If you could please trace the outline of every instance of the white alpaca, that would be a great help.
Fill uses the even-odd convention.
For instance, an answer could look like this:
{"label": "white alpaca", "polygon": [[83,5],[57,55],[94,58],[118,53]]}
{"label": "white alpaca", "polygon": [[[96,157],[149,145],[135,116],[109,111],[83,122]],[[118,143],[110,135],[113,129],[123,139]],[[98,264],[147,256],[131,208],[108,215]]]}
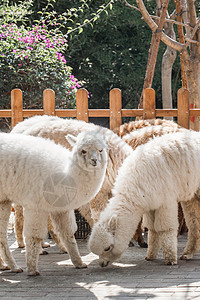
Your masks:
{"label": "white alpaca", "polygon": [[50,215],[57,231],[59,231],[63,242],[66,246],[73,264],[79,269],[87,266],[82,262],[73,234],[76,230],[76,223],[73,216],[73,210],[78,208],[82,204],[89,202],[98,192],[103,182],[107,165],[107,161],[106,144],[102,136],[97,131],[80,133],[77,138],[69,135],[66,137],[70,143],[74,145],[72,152],[59,145],[57,145],[52,141],[20,134],[0,134],[0,167],[1,171],[0,182],[0,253],[3,260],[10,268],[14,273],[23,271],[18,267],[9,250],[7,239],[7,226],[12,202],[24,207],[24,232],[26,243],[26,258],[28,273],[30,275],[39,275],[37,267],[41,242],[45,237],[47,233],[47,223],[48,215]]}
{"label": "white alpaca", "polygon": [[[107,169],[102,187],[99,192],[90,203],[91,205],[91,212],[90,209],[89,204],[84,206],[79,207],[80,212],[86,219],[91,227],[93,226],[93,219],[95,223],[99,219],[100,212],[104,209],[107,204],[108,200],[111,196],[111,191],[119,168],[124,160],[132,151],[131,147],[124,142],[115,134],[111,130],[89,123],[72,119],[63,119],[56,117],[45,116],[36,116],[25,120],[15,126],[11,133],[22,133],[26,135],[40,136],[40,137],[53,139],[55,143],[71,149],[71,147],[65,137],[68,133],[77,136],[81,132],[95,130],[101,133],[104,137],[108,147],[108,156]],[[22,232],[23,222],[23,215],[19,207],[16,208],[17,218],[17,223],[15,229],[19,246],[24,247]]]}
{"label": "white alpaca", "polygon": [[[94,225],[89,242],[89,249],[100,257],[100,265],[105,266],[119,258],[128,246],[130,238],[135,231],[138,223],[142,215],[145,214],[145,226],[149,228],[147,260],[151,260],[156,258],[160,248],[162,248],[166,264],[172,265],[177,263],[177,208],[178,202],[187,203],[188,209],[192,201],[187,200],[193,198],[198,192],[200,185],[200,132],[185,131],[181,132],[168,134],[161,137],[157,137],[146,144],[138,147],[124,162],[119,171],[113,190],[113,195],[108,206],[101,214],[99,222]],[[192,257],[195,251],[199,250],[199,235],[197,235],[197,241],[193,241],[193,247],[187,245],[183,254],[183,258]],[[194,211],[191,216],[187,216],[191,221],[197,219]]]}

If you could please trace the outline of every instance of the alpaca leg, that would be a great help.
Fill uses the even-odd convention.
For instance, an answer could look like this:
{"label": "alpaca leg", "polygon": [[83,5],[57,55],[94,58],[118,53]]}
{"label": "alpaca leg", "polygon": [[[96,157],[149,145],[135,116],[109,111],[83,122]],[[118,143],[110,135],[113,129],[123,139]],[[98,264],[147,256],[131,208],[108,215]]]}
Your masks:
{"label": "alpaca leg", "polygon": [[6,270],[10,270],[9,266],[5,264],[1,258],[0,259],[0,270],[3,270],[1,271]]}
{"label": "alpaca leg", "polygon": [[51,245],[47,242],[42,241],[41,245],[43,249],[44,248],[49,248],[50,246]]}
{"label": "alpaca leg", "polygon": [[196,252],[199,251],[200,247],[200,199],[196,196],[189,201],[185,202],[181,202],[185,218],[186,224],[188,228],[188,241],[185,248],[184,247],[183,253],[180,259],[191,259]]}
{"label": "alpaca leg", "polygon": [[137,243],[138,241],[139,246],[143,248],[147,248],[148,246],[146,242],[144,240],[142,233],[143,233],[142,226],[142,218],[138,225],[136,232],[134,235],[134,239]]}
{"label": "alpaca leg", "polygon": [[159,209],[155,211],[155,216],[154,227],[157,232],[158,232],[161,246],[165,260],[165,264],[170,265],[178,264],[177,263],[177,242],[178,220],[178,206],[176,202],[170,204],[170,206],[166,207],[162,207]]}
{"label": "alpaca leg", "polygon": [[75,218],[74,211],[70,211],[72,212],[52,213],[51,215],[51,219],[56,232],[59,232],[59,235],[64,245],[67,249],[72,262],[76,268],[84,268],[88,266],[82,262],[74,235],[77,229],[76,221]]}
{"label": "alpaca leg", "polygon": [[90,204],[88,203],[82,206],[78,209],[80,213],[85,219],[91,228],[93,227],[94,223],[94,221],[91,214]]}
{"label": "alpaca leg", "polygon": [[148,228],[148,248],[146,260],[152,260],[157,258],[158,253],[160,249],[160,245],[159,234],[155,231],[154,227],[155,215],[155,211],[149,211],[149,212],[144,214],[143,217],[143,225]]}
{"label": "alpaca leg", "polygon": [[97,194],[95,198],[91,200],[89,204],[90,204],[91,217],[92,217],[94,225],[97,221],[98,221],[101,213],[104,210],[108,203],[108,199],[112,197],[111,191],[108,195],[108,192],[101,189],[101,192]]}
{"label": "alpaca leg", "polygon": [[32,211],[28,209],[24,209],[24,233],[26,244],[26,255],[27,271],[28,275],[40,275],[37,265],[38,265],[39,256],[41,249],[41,244],[47,233],[47,225],[48,215],[46,212],[42,211],[38,212]]}
{"label": "alpaca leg", "polygon": [[[17,240],[18,246],[19,248],[23,248],[25,247],[23,233],[24,222],[23,207],[18,205],[14,207],[15,213],[15,233]],[[41,254],[47,254],[47,252],[42,249],[46,247],[50,247],[51,246],[47,243],[44,243],[44,241],[43,240],[41,247]]]}
{"label": "alpaca leg", "polygon": [[63,253],[67,253],[67,248],[64,246],[59,237],[58,234],[55,233],[54,230],[51,220],[50,216],[48,219],[48,231],[50,235],[54,240],[56,243],[60,248]]}
{"label": "alpaca leg", "polygon": [[2,259],[2,267],[4,269],[8,268],[3,264],[4,261],[7,265],[8,265],[12,272],[14,272],[18,273],[23,271],[16,263],[10,251],[8,244],[7,235],[7,231],[10,213],[11,211],[11,202],[7,200],[8,201],[0,202],[0,255]]}
{"label": "alpaca leg", "polygon": [[160,249],[160,243],[159,234],[153,230],[149,230],[148,233],[148,248],[146,260],[153,260],[157,258],[158,253]]}
{"label": "alpaca leg", "polygon": [[15,206],[15,233],[17,240],[18,246],[19,248],[23,248],[25,247],[23,235],[23,228],[24,220],[23,211],[23,207],[21,206]]}
{"label": "alpaca leg", "polygon": [[179,202],[178,209],[178,218],[179,224],[178,231],[178,235],[181,235],[185,233],[186,227],[184,216],[182,208],[180,203]]}
{"label": "alpaca leg", "polygon": [[172,228],[171,230],[159,233],[160,235],[161,245],[163,252],[163,253],[165,260],[165,264],[168,265],[173,265],[177,264],[177,229],[173,230]]}

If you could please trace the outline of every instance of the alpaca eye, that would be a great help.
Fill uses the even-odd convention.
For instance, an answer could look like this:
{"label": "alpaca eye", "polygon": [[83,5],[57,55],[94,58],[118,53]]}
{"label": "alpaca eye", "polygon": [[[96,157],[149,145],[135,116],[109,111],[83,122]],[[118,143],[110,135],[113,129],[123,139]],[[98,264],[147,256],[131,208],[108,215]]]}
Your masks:
{"label": "alpaca eye", "polygon": [[111,247],[111,246],[108,247],[103,250],[106,252],[110,251]]}
{"label": "alpaca eye", "polygon": [[100,153],[104,152],[103,151],[103,149],[99,150]]}
{"label": "alpaca eye", "polygon": [[84,156],[87,152],[86,150],[82,150],[81,152]]}

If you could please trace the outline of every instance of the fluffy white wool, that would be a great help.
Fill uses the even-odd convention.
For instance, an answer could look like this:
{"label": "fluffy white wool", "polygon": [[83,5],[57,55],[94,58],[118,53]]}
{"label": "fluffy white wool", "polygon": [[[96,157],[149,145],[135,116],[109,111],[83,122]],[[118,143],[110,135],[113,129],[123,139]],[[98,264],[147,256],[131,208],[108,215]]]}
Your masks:
{"label": "fluffy white wool", "polygon": [[[107,144],[108,152],[108,157],[107,168],[103,184],[101,189],[94,199],[90,202],[92,217],[95,221],[97,221],[101,212],[107,204],[108,200],[111,196],[111,190],[118,172],[118,170],[125,158],[132,152],[132,148],[124,142],[115,134],[111,130],[89,123],[73,119],[65,119],[54,117],[43,115],[45,116],[35,116],[31,118],[27,119],[22,122],[18,124],[13,128],[12,133],[22,133],[28,135],[38,136],[51,139],[55,141],[55,143],[60,144],[67,148],[72,148],[68,142],[65,138],[65,135],[70,134],[77,136],[81,132],[89,131],[94,130],[100,133],[104,138]],[[85,206],[80,208],[81,212],[91,226],[93,225],[93,221],[90,215],[90,211],[89,207]]]}
{"label": "fluffy white wool", "polygon": [[101,215],[99,222],[95,224],[89,242],[89,246],[92,251],[100,256],[100,264],[104,266],[118,258],[127,247],[133,231],[135,231],[141,216],[145,213],[146,225],[149,229],[149,242],[150,246],[148,250],[147,259],[155,259],[161,246],[162,248],[166,264],[175,264],[177,261],[177,251],[176,247],[177,241],[177,201],[189,201],[197,193],[200,186],[200,132],[185,131],[178,133],[170,133],[161,137],[157,137],[146,144],[138,147],[124,162],[116,179],[113,191],[113,197],[108,205]]}
{"label": "fluffy white wool", "polygon": [[[98,192],[103,182],[106,170],[107,162],[106,144],[99,132],[88,132],[80,133],[77,138],[70,136],[66,137],[74,146],[72,152],[53,142],[42,138],[34,137],[18,134],[12,134],[0,133],[0,166],[1,170],[0,187],[0,245],[4,245],[0,250],[3,259],[13,271],[19,270],[10,253],[8,248],[6,236],[6,227],[5,225],[8,221],[10,206],[11,202],[24,207],[25,211],[25,228],[24,233],[28,243],[27,252],[27,261],[28,271],[30,274],[37,275],[37,263],[39,252],[36,246],[40,245],[40,239],[45,237],[47,230],[47,219],[50,212],[55,222],[59,223],[66,221],[61,216],[64,211],[68,216],[71,210],[78,208],[80,205],[89,202]],[[76,256],[74,264],[80,268],[82,264],[79,254],[75,248],[75,253],[71,255]],[[63,240],[68,239],[63,232]],[[69,226],[74,227],[74,223]],[[64,241],[68,244],[70,241]]]}

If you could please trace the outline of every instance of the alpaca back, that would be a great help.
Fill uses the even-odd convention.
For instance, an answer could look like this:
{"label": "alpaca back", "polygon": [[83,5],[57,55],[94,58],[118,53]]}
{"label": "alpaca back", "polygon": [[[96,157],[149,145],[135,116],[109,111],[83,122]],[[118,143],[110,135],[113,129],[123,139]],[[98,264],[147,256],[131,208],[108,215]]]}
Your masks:
{"label": "alpaca back", "polygon": [[177,131],[178,128],[181,128],[178,124],[172,121],[164,119],[148,119],[150,120],[146,120],[132,121],[128,123],[121,125],[117,133],[121,138],[125,137],[128,134],[137,130],[148,127],[157,126],[161,126],[164,128],[174,128],[174,131]]}
{"label": "alpaca back", "polygon": [[127,200],[128,205],[135,204],[144,207],[148,210],[154,210],[163,205],[169,205],[170,201],[185,201],[192,198],[199,188],[200,180],[200,133],[187,131],[182,132],[173,133],[157,137],[146,144],[138,147],[125,161],[119,172],[113,192],[115,194],[122,194]]}
{"label": "alpaca back", "polygon": [[171,126],[168,126],[164,125],[165,123],[161,124],[163,125],[158,125],[146,126],[139,129],[137,129],[128,133],[122,137],[123,140],[131,146],[133,150],[137,148],[138,146],[146,143],[153,138],[157,136],[161,136],[165,134],[169,134],[169,133],[186,131],[186,129],[179,126],[175,126],[177,125],[176,123],[172,122],[171,121]]}
{"label": "alpaca back", "polygon": [[[1,198],[5,200],[5,196],[16,203],[26,205],[28,201],[31,207],[30,199],[35,194],[43,195],[43,186],[44,180],[48,178],[52,171],[55,173],[60,173],[64,172],[65,165],[67,164],[72,157],[70,151],[59,145],[57,145],[51,141],[19,134],[10,134],[0,133],[0,158],[1,178],[0,182]],[[29,189],[29,193],[27,195],[27,189]]]}

